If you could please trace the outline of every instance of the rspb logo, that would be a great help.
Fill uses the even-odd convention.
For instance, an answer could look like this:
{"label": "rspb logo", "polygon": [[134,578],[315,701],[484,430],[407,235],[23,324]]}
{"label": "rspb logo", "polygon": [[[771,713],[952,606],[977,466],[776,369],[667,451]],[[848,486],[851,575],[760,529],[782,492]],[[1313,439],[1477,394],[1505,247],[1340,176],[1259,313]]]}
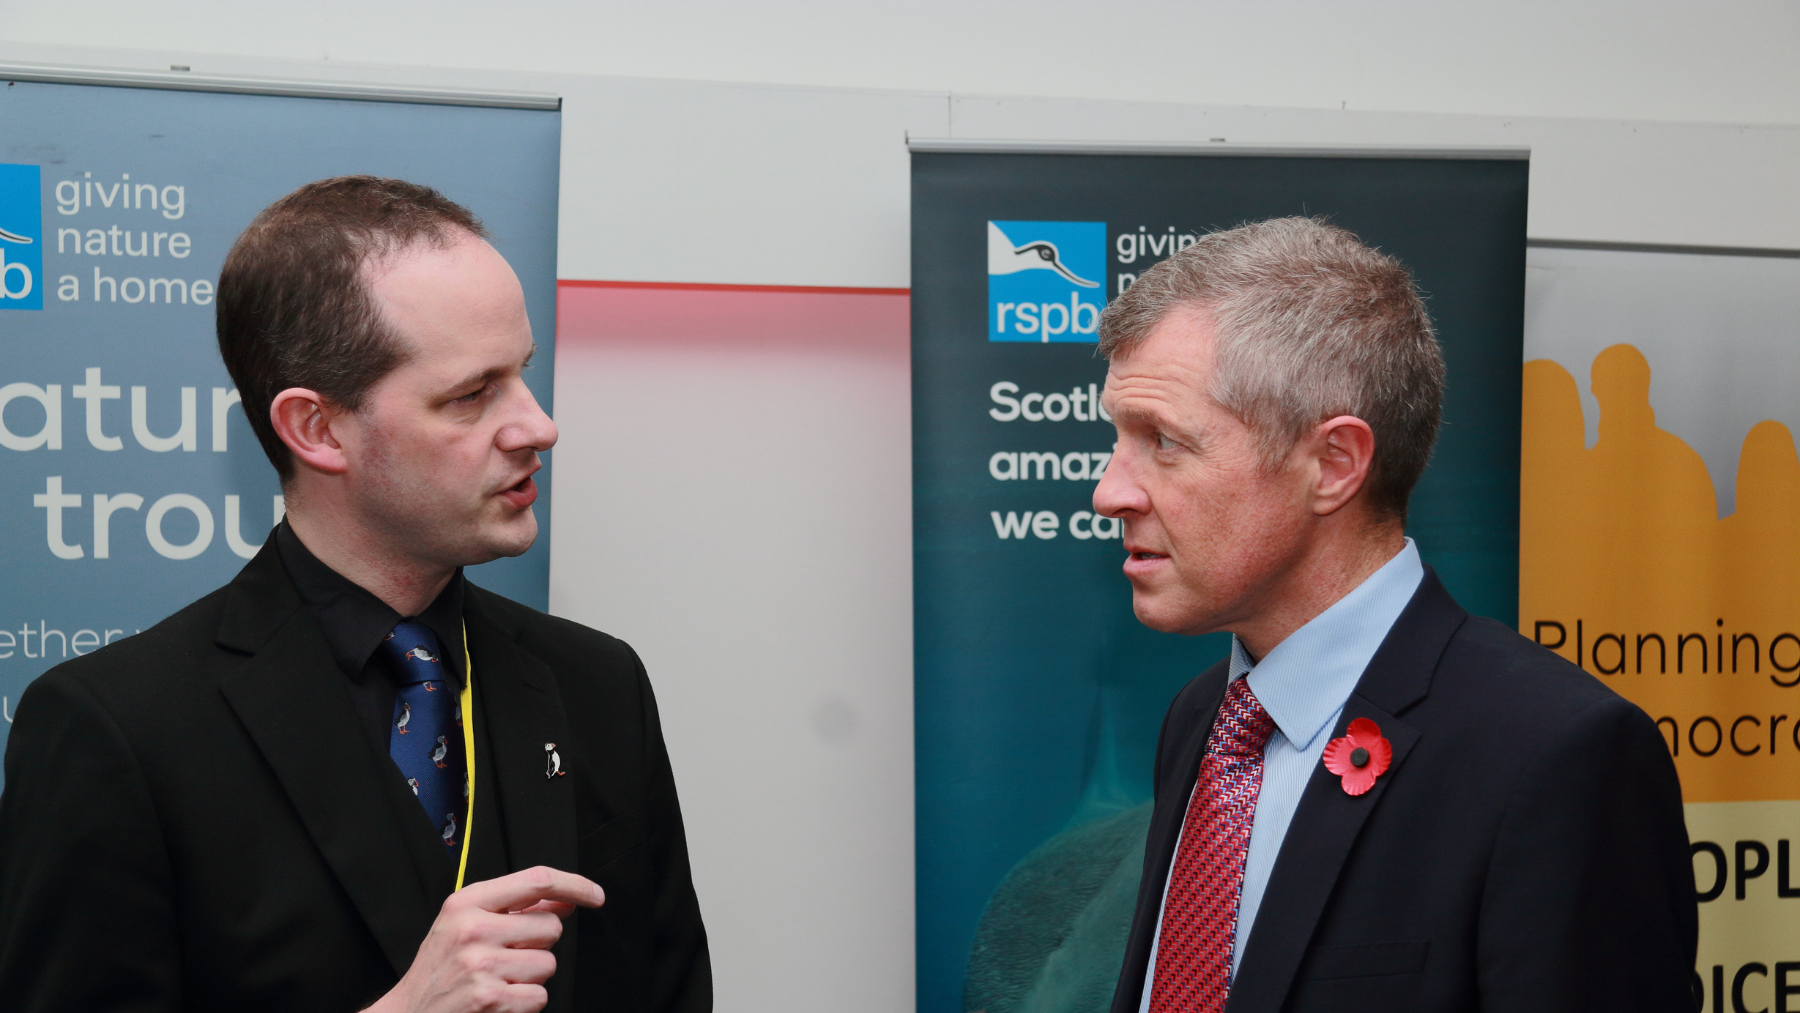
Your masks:
{"label": "rspb logo", "polygon": [[1105,298],[1101,280],[1106,267],[1106,223],[1100,222],[987,221],[988,274],[988,339],[995,342],[1094,342]]}
{"label": "rspb logo", "polygon": [[41,282],[42,272],[41,171],[37,165],[0,164],[0,309],[41,310],[43,306]]}

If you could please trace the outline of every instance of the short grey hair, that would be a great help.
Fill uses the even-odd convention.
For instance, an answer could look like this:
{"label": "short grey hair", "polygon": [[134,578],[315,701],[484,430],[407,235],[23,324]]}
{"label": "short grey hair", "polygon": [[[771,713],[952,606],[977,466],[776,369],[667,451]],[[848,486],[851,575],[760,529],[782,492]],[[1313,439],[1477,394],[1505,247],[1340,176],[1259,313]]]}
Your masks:
{"label": "short grey hair", "polygon": [[1188,307],[1205,313],[1215,327],[1215,368],[1209,397],[1256,432],[1263,467],[1275,468],[1305,433],[1327,419],[1346,414],[1367,421],[1375,435],[1375,454],[1365,492],[1376,512],[1404,519],[1408,497],[1429,460],[1440,424],[1445,367],[1433,327],[1410,272],[1397,260],[1363,244],[1351,232],[1316,218],[1292,217],[1259,222],[1209,234],[1145,272],[1102,313],[1098,326],[1100,353],[1111,359],[1131,353],[1170,312]]}

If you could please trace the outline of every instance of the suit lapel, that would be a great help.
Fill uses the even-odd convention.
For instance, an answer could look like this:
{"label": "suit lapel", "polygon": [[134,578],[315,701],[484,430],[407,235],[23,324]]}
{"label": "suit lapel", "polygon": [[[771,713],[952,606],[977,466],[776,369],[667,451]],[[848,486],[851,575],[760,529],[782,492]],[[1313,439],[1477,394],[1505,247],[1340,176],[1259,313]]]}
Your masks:
{"label": "suit lapel", "polygon": [[1196,678],[1171,707],[1162,735],[1166,737],[1174,730],[1177,741],[1159,743],[1155,782],[1156,798],[1147,838],[1138,898],[1112,1009],[1117,1013],[1134,1013],[1139,1007],[1152,944],[1160,917],[1163,892],[1192,791],[1197,781],[1199,761],[1224,694],[1228,662],[1223,660]]}
{"label": "suit lapel", "polygon": [[245,655],[237,671],[222,680],[220,690],[273,771],[309,833],[399,976],[409,967],[437,911],[408,846],[392,795],[379,780],[385,758],[375,756],[321,631],[288,582],[270,541],[233,584],[218,638],[220,644]]}
{"label": "suit lapel", "polygon": [[1393,762],[1370,791],[1359,797],[1344,793],[1339,779],[1319,764],[1312,773],[1288,829],[1261,903],[1228,1003],[1229,1013],[1277,1013],[1283,1004],[1321,916],[1363,825],[1401,774],[1404,762],[1421,736],[1398,716],[1427,694],[1433,672],[1452,635],[1468,619],[1427,566],[1423,581],[1366,669],[1333,730],[1332,737],[1341,737],[1350,722],[1362,716],[1375,722],[1393,747]]}
{"label": "suit lapel", "polygon": [[1241,966],[1230,991],[1229,1013],[1273,1013],[1280,1009],[1318,921],[1352,847],[1367,818],[1388,789],[1419,736],[1417,731],[1358,695],[1351,696],[1331,737],[1341,736],[1350,721],[1363,716],[1377,723],[1393,748],[1393,762],[1373,788],[1362,796],[1351,796],[1342,790],[1340,779],[1319,765],[1309,779],[1262,899]]}
{"label": "suit lapel", "polygon": [[1177,744],[1169,767],[1158,772],[1159,795],[1148,834],[1150,852],[1147,856],[1147,867],[1159,870],[1156,883],[1159,898],[1179,841],[1190,798],[1197,781],[1199,763],[1226,689],[1227,662],[1222,662],[1205,675],[1210,679],[1200,689],[1185,721],[1182,740]]}
{"label": "suit lapel", "polygon": [[[475,827],[474,834],[502,832],[513,870],[542,865],[571,872],[578,868],[573,777],[549,774],[547,744],[568,742],[567,720],[551,668],[517,645],[517,634],[486,592],[471,585],[464,604],[475,688],[482,704],[475,733],[486,741],[496,782],[486,790],[495,791],[505,827]],[[576,934],[570,926],[553,949],[562,972],[550,980],[548,1010],[572,1007]]]}

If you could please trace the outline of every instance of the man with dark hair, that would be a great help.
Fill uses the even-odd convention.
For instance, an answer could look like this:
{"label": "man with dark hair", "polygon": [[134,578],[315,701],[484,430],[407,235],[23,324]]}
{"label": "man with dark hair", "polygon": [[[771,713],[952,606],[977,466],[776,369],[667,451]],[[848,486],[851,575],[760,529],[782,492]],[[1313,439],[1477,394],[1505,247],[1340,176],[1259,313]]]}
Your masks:
{"label": "man with dark hair", "polygon": [[1122,519],[1136,615],[1152,629],[1185,634],[1233,632],[1232,655],[1185,686],[1167,712],[1156,755],[1154,804],[1137,903],[1112,1013],[1276,1013],[1280,1011],[1690,1011],[1697,924],[1693,874],[1675,770],[1655,724],[1592,677],[1499,624],[1467,615],[1452,599],[1403,532],[1408,495],[1427,464],[1440,420],[1445,366],[1409,272],[1338,227],[1294,217],[1211,234],[1148,271],[1102,313],[1099,346],[1110,362],[1103,402],[1118,428],[1114,455],[1093,496],[1097,513]]}
{"label": "man with dark hair", "polygon": [[18,702],[0,803],[0,1008],[12,1013],[87,1010],[353,1011],[710,1010],[711,970],[670,766],[644,667],[625,643],[496,596],[463,579],[461,567],[526,552],[536,538],[534,473],[558,434],[521,379],[534,347],[520,284],[472,214],[431,189],[395,180],[351,176],[308,184],[265,209],[232,247],[219,282],[218,344],[260,441],[282,478],[287,517],[234,581],[148,630],[50,670]]}

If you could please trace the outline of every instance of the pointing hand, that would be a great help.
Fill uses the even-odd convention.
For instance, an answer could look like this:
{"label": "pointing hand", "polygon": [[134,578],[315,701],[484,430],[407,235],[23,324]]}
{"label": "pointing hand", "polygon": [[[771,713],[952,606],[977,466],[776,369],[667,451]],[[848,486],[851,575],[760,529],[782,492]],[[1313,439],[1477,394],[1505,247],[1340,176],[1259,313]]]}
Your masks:
{"label": "pointing hand", "polygon": [[408,971],[394,988],[369,1009],[369,1013],[538,1013],[549,999],[544,984],[556,971],[556,962],[549,950],[561,936],[562,922],[577,906],[598,907],[605,901],[602,889],[585,877],[541,866],[471,885],[447,898]]}

